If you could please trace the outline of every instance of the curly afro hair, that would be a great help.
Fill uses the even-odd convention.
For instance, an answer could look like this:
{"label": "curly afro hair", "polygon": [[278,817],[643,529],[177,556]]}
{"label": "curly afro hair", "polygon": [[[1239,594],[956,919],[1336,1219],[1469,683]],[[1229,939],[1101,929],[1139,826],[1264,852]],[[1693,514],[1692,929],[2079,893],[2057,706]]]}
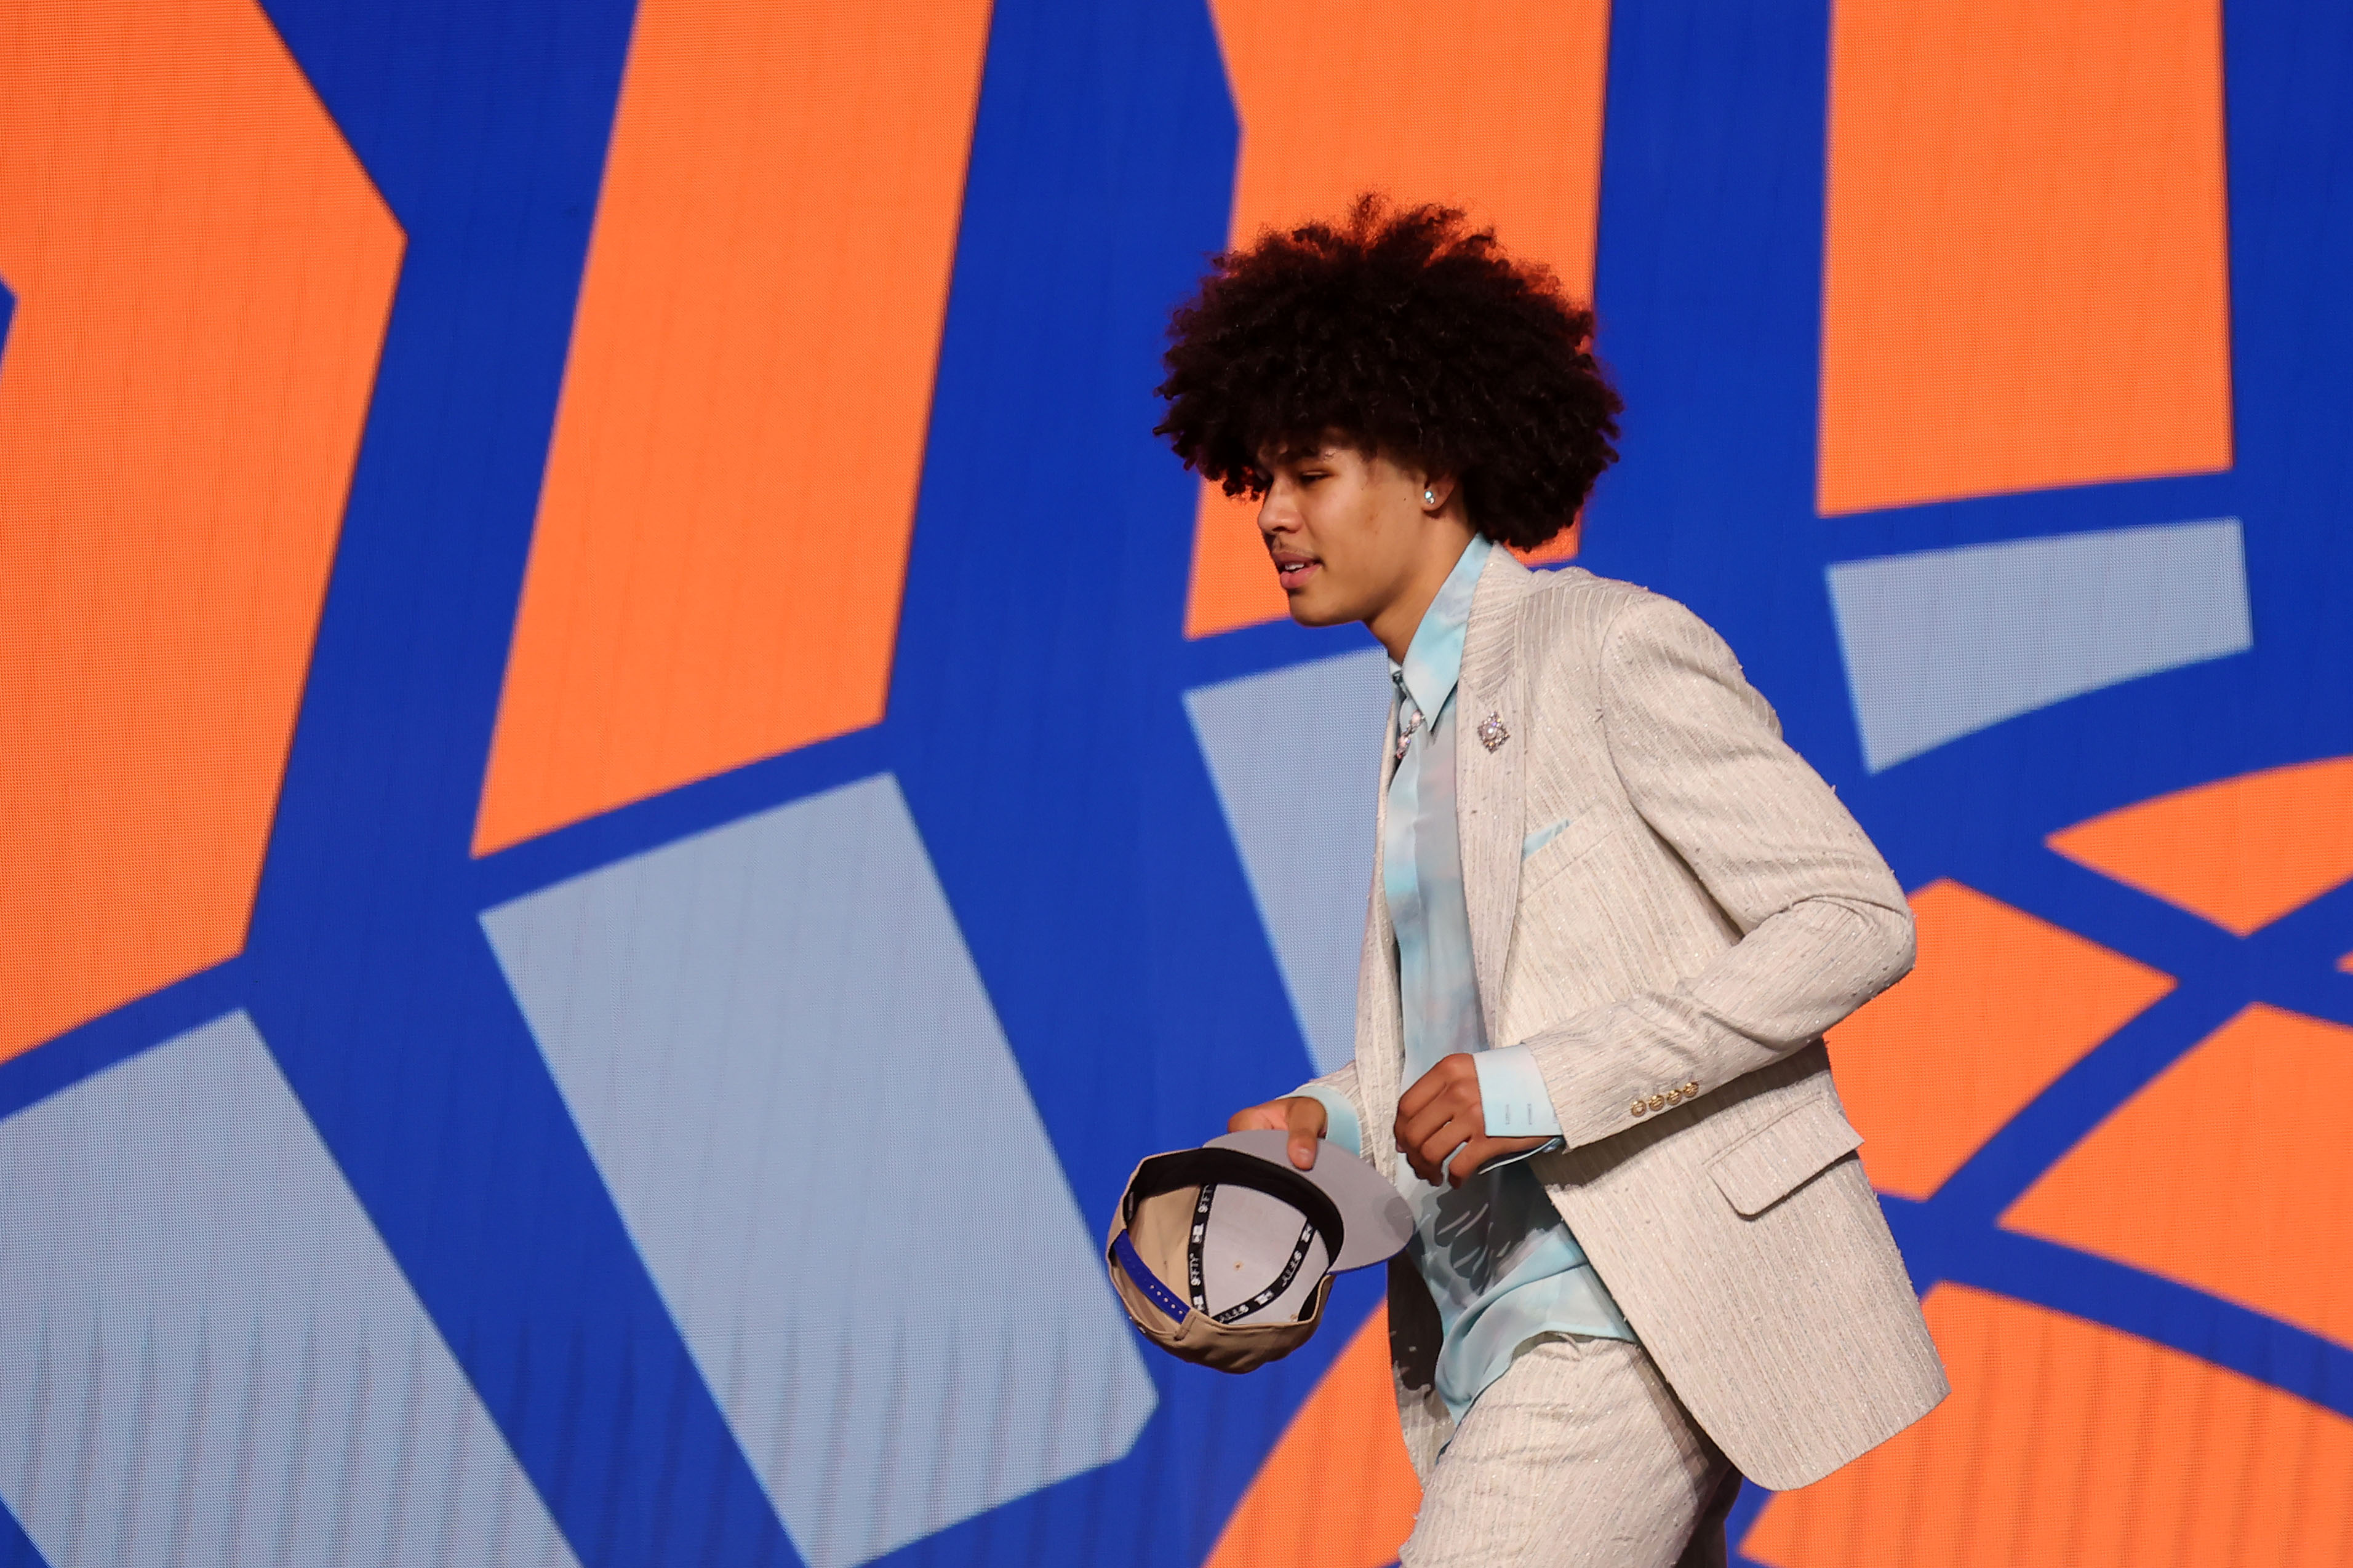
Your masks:
{"label": "curly afro hair", "polygon": [[1471,228],[1462,211],[1433,204],[1393,211],[1377,195],[1359,196],[1344,220],[1263,233],[1252,245],[1218,256],[1196,295],[1174,311],[1159,394],[1169,405],[1157,428],[1187,465],[1234,495],[1262,492],[1269,481],[1256,458],[1261,447],[1316,441],[1335,429],[1358,446],[1458,477],[1472,524],[1494,542],[1526,551],[1547,542],[1572,521],[1601,471],[1614,460],[1620,398],[1589,353],[1593,312],[1571,300],[1549,269],[1506,257],[1491,230]]}

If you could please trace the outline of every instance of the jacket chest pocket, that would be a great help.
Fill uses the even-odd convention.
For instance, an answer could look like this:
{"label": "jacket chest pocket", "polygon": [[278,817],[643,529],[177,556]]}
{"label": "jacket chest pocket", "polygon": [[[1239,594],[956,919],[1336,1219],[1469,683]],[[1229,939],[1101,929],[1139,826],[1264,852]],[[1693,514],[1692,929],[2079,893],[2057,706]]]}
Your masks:
{"label": "jacket chest pocket", "polygon": [[1530,833],[1524,840],[1520,887],[1523,899],[1537,891],[1562,870],[1589,852],[1616,830],[1620,819],[1598,806],[1588,806],[1584,812]]}

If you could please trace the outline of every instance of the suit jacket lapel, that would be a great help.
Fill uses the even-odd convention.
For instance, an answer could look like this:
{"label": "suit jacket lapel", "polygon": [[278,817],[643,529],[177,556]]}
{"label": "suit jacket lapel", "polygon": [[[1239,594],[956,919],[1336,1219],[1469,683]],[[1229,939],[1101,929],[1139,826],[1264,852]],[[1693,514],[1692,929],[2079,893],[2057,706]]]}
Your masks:
{"label": "suit jacket lapel", "polygon": [[1499,1034],[1502,992],[1517,901],[1525,816],[1522,763],[1527,752],[1525,674],[1519,655],[1519,601],[1533,584],[1531,573],[1500,547],[1482,572],[1467,627],[1456,717],[1458,829],[1474,965],[1485,1028],[1492,1046],[1510,1045]]}

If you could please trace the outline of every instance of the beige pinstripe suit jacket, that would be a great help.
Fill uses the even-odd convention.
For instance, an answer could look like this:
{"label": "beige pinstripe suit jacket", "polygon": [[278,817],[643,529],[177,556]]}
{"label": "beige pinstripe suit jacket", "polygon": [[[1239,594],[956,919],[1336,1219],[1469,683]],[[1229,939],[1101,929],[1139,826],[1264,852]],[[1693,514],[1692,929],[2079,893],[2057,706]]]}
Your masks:
{"label": "beige pinstripe suit jacket", "polygon": [[[1569,1146],[1531,1164],[1683,1404],[1746,1476],[1778,1489],[1812,1482],[1932,1409],[1949,1388],[1831,1082],[1822,1032],[1907,971],[1914,956],[1910,913],[1891,872],[1829,788],[1780,739],[1778,721],[1716,635],[1675,602],[1576,569],[1534,574],[1499,549],[1476,586],[1458,693],[1458,813],[1474,963],[1489,1039],[1532,1046]],[[1392,1178],[1401,1048],[1397,964],[1377,847],[1360,975],[1355,1062],[1321,1081],[1351,1096],[1372,1158]],[[1408,1451],[1425,1474],[1451,1427],[1431,1384],[1439,1324],[1420,1277],[1402,1258],[1390,1266],[1390,1334]],[[1524,835],[1565,819],[1568,826],[1522,863]],[[1473,734],[1491,715],[1509,734],[1492,752]],[[1697,1094],[1653,1112],[1651,1100],[1695,1080]]]}

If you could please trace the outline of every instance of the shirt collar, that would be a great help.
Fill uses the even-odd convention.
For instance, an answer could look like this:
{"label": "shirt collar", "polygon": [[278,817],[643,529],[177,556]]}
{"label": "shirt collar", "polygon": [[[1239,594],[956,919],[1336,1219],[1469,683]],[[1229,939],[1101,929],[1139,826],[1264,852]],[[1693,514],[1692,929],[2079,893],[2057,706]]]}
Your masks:
{"label": "shirt collar", "polygon": [[1433,721],[1459,679],[1468,623],[1477,584],[1493,545],[1484,535],[1474,535],[1425,613],[1410,642],[1403,663],[1389,661],[1393,682],[1410,696],[1427,721]]}

